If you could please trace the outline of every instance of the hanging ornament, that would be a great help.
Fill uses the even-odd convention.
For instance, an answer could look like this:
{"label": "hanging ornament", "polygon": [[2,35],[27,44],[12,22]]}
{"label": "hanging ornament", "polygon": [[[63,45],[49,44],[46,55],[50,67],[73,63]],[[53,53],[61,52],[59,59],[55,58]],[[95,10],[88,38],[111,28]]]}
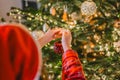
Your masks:
{"label": "hanging ornament", "polygon": [[47,32],[47,31],[49,28],[48,24],[46,22],[43,26],[43,31],[46,32]]}
{"label": "hanging ornament", "polygon": [[76,13],[78,12],[73,12],[71,15],[71,19],[74,20],[80,20],[81,18],[80,14]]}
{"label": "hanging ornament", "polygon": [[95,24],[96,21],[91,19],[93,19],[92,17],[89,21],[89,23],[90,25],[94,25],[94,26],[91,26],[94,28],[92,28],[93,30],[96,26],[94,24]]}
{"label": "hanging ornament", "polygon": [[25,7],[28,7],[28,0],[25,0]]}
{"label": "hanging ornament", "polygon": [[50,14],[53,16],[57,15],[56,14],[56,9],[52,6],[50,9]]}
{"label": "hanging ornament", "polygon": [[116,20],[114,23],[114,27],[116,28],[120,28],[120,20]]}
{"label": "hanging ornament", "polygon": [[82,15],[90,16],[96,13],[97,7],[95,3],[91,0],[87,0],[89,1],[84,1],[81,5],[81,11]]}
{"label": "hanging ornament", "polygon": [[97,26],[97,30],[102,31],[103,29],[104,31],[106,27],[106,23],[101,24],[103,25]]}
{"label": "hanging ornament", "polygon": [[54,43],[54,52],[57,54],[62,54],[63,53],[63,49],[62,45],[60,41],[58,41]]}
{"label": "hanging ornament", "polygon": [[63,15],[62,17],[63,21],[67,21],[68,19],[67,8],[67,6],[64,6],[64,10]]}
{"label": "hanging ornament", "polygon": [[44,34],[44,32],[40,30],[36,30],[32,32],[31,33],[31,34],[35,40],[37,40],[43,36]]}
{"label": "hanging ornament", "polygon": [[92,42],[89,43],[90,48],[94,48],[95,46],[96,45]]}
{"label": "hanging ornament", "polygon": [[96,42],[100,42],[99,41],[101,38],[102,37],[97,34],[93,34],[95,35],[93,37]]}

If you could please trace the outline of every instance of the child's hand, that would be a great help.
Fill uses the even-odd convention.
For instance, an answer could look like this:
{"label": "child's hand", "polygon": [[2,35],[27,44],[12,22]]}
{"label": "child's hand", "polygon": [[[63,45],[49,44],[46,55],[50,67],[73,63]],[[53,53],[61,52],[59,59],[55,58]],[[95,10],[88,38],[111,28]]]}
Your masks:
{"label": "child's hand", "polygon": [[45,35],[49,40],[49,42],[54,39],[61,38],[62,34],[61,30],[62,32],[62,29],[60,28],[56,28],[54,29],[49,29],[45,34]]}
{"label": "child's hand", "polygon": [[72,39],[71,32],[68,30],[63,30],[62,33],[62,42],[61,40],[64,52],[70,49],[71,49],[71,43]]}
{"label": "child's hand", "polygon": [[58,38],[61,38],[62,34],[61,31],[63,30],[60,28],[56,28],[54,29],[50,29],[46,32],[44,36],[38,40],[40,44],[41,48],[51,41]]}

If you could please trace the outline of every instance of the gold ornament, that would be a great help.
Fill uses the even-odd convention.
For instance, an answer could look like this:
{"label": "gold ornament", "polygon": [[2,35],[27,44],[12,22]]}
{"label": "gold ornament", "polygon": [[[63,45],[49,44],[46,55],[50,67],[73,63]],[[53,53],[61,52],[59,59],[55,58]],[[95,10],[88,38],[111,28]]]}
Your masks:
{"label": "gold ornament", "polygon": [[50,10],[50,14],[53,16],[57,15],[56,14],[56,9],[53,7],[51,7]]}
{"label": "gold ornament", "polygon": [[92,42],[89,43],[89,44],[91,48],[94,48],[95,46],[96,45]]}
{"label": "gold ornament", "polygon": [[62,17],[63,21],[67,21],[68,19],[67,8],[67,6],[64,6],[64,10],[63,15]]}
{"label": "gold ornament", "polygon": [[106,26],[106,23],[103,24],[99,26],[97,26],[97,29],[100,31],[105,30]]}
{"label": "gold ornament", "polygon": [[116,28],[120,28],[120,20],[116,20],[114,23],[114,27]]}
{"label": "gold ornament", "polygon": [[87,45],[83,45],[85,46],[82,48],[87,49]]}
{"label": "gold ornament", "polygon": [[93,53],[93,56],[96,57],[97,55],[97,53]]}
{"label": "gold ornament", "polygon": [[99,73],[103,73],[104,69],[105,68],[99,68],[98,71]]}
{"label": "gold ornament", "polygon": [[99,53],[101,56],[106,54],[102,51],[99,52]]}
{"label": "gold ornament", "polygon": [[76,13],[78,12],[73,12],[71,15],[71,19],[74,20],[80,20],[81,18],[80,14]]}
{"label": "gold ornament", "polygon": [[81,11],[82,15],[90,16],[96,13],[97,7],[95,3],[96,2],[91,1],[93,0],[87,0],[89,1],[84,1],[81,5]]}
{"label": "gold ornament", "polygon": [[100,42],[99,41],[101,38],[101,36],[97,34],[96,33],[93,37],[96,42]]}

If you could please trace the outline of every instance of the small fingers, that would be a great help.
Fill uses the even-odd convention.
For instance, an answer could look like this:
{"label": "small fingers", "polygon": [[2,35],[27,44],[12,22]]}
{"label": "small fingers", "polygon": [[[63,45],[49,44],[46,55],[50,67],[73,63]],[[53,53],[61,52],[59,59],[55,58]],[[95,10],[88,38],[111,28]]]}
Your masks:
{"label": "small fingers", "polygon": [[71,32],[68,30],[64,30],[66,29],[62,30],[62,33],[65,34],[69,34]]}
{"label": "small fingers", "polygon": [[62,35],[62,29],[60,28],[55,28],[53,34],[53,38],[60,38]]}

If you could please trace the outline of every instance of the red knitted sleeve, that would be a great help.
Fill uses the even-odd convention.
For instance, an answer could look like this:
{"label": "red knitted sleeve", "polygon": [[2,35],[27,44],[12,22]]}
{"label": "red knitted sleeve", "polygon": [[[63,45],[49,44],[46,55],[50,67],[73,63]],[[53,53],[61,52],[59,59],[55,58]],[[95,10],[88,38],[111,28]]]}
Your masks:
{"label": "red knitted sleeve", "polygon": [[78,54],[73,50],[68,50],[63,54],[62,59],[62,80],[86,80],[85,77],[81,63],[78,57]]}

